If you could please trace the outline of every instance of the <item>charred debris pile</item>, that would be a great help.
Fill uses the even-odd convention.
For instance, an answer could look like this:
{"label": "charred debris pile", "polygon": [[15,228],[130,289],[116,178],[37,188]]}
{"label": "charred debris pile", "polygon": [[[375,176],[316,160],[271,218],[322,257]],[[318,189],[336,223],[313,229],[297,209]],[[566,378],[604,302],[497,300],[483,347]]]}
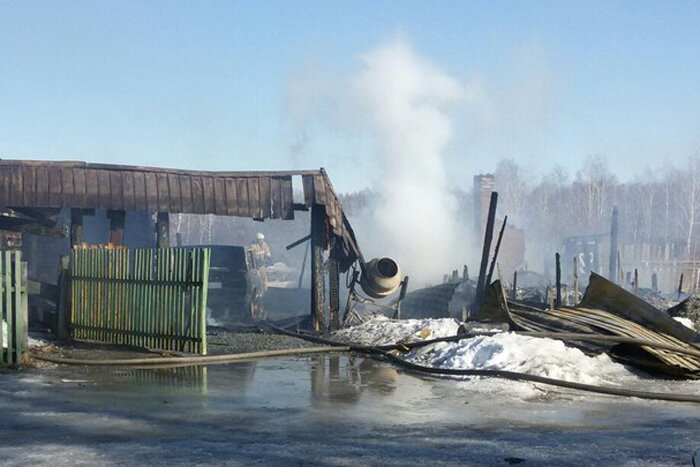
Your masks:
{"label": "charred debris pile", "polygon": [[[492,191],[484,238],[482,257],[478,278],[471,281],[466,265],[461,276],[457,270],[445,276],[443,284],[406,293],[404,286],[400,297],[392,304],[393,317],[408,318],[454,318],[464,322],[461,328],[466,338],[468,334],[477,334],[487,328],[561,340],[591,356],[604,353],[617,361],[655,376],[700,379],[700,335],[674,318],[683,317],[694,323],[700,322],[700,298],[692,296],[679,303],[653,290],[639,289],[636,285],[630,291],[592,271],[586,289],[582,294],[574,271],[574,284],[568,287],[562,284],[559,253],[556,257],[556,286],[551,286],[537,274],[527,271],[514,274],[512,283],[506,284],[498,267],[497,259],[507,218],[503,221],[493,249],[495,214],[498,194]],[[616,220],[614,214],[611,236],[615,240]],[[617,265],[613,264],[612,270],[617,271]],[[633,284],[638,284],[636,277]]]}

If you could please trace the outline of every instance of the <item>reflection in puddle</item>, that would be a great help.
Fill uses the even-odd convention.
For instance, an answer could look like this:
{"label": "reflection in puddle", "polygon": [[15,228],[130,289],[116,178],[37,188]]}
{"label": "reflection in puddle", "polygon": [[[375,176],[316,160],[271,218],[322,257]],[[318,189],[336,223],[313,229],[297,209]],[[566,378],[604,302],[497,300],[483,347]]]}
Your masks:
{"label": "reflection in puddle", "polygon": [[395,391],[399,380],[399,373],[395,368],[368,359],[351,356],[331,355],[315,355],[311,368],[311,392],[312,400],[316,402],[338,402],[352,404],[357,403],[360,399],[362,392],[366,390],[384,394],[389,394]]}

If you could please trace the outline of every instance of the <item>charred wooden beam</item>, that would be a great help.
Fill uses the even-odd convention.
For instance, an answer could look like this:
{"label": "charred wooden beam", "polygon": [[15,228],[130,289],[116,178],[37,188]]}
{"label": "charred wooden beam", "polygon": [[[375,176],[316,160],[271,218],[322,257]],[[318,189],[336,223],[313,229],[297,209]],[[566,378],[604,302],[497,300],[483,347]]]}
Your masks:
{"label": "charred wooden beam", "polygon": [[561,291],[562,287],[561,280],[561,258],[558,252],[555,255],[556,288],[556,292],[555,305],[556,308],[561,308],[562,302],[562,296]]}
{"label": "charred wooden beam", "polygon": [[109,238],[108,242],[115,245],[122,245],[124,240],[124,230],[126,213],[122,210],[110,210],[106,213],[110,221],[110,231]]}
{"label": "charred wooden beam", "polygon": [[156,243],[158,248],[170,248],[170,231],[169,214],[166,212],[158,212],[156,222]]}
{"label": "charred wooden beam", "polygon": [[497,192],[491,192],[491,196],[490,201],[488,217],[485,231],[480,270],[478,278],[474,306],[478,306],[483,302],[486,283],[486,272],[492,239],[495,220],[495,216],[498,194]]}
{"label": "charred wooden beam", "polygon": [[609,280],[615,282],[617,274],[618,266],[618,212],[617,207],[613,207],[611,222],[610,247],[608,276]]}
{"label": "charred wooden beam", "polygon": [[71,248],[84,242],[83,217],[83,212],[81,209],[77,209],[73,208],[71,211],[70,238],[70,244]]}
{"label": "charred wooden beam", "polygon": [[323,261],[323,252],[326,246],[325,235],[325,209],[322,205],[314,204],[311,208],[311,319],[313,331],[325,331],[325,287]]}

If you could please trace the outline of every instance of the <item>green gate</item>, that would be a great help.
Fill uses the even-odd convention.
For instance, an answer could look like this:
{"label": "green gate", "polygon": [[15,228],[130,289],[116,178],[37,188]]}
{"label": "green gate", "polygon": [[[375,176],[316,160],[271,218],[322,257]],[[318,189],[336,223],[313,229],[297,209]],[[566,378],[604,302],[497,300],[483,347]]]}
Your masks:
{"label": "green gate", "polygon": [[112,248],[75,248],[71,252],[71,293],[72,311],[69,320],[69,329],[74,339],[196,353],[206,355],[206,311],[210,256],[210,249],[197,247],[142,249]]}
{"label": "green gate", "polygon": [[27,273],[26,264],[22,262],[22,256],[21,251],[0,251],[0,365],[17,365],[21,363],[27,340],[27,312],[28,308],[27,291]]}

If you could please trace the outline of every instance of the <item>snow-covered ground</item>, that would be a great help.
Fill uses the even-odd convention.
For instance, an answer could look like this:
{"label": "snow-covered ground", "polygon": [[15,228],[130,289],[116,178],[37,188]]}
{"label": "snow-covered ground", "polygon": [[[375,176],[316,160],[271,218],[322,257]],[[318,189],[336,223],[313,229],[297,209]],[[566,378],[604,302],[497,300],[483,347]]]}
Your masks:
{"label": "snow-covered ground", "polygon": [[[567,346],[560,340],[524,336],[508,332],[500,332],[490,335],[473,336],[454,342],[442,342],[418,348],[403,355],[409,361],[437,368],[506,370],[583,383],[651,390],[670,390],[700,394],[700,381],[671,382],[651,379],[636,373],[622,364],[616,363],[606,355],[588,356],[579,349]],[[343,341],[365,345],[380,345],[391,344],[406,340],[425,340],[456,335],[459,323],[453,319],[392,320],[381,317],[376,317],[360,325],[338,331],[335,336]],[[481,378],[464,378],[463,384],[476,391],[505,393],[520,398],[534,397],[542,394],[542,385]]]}

